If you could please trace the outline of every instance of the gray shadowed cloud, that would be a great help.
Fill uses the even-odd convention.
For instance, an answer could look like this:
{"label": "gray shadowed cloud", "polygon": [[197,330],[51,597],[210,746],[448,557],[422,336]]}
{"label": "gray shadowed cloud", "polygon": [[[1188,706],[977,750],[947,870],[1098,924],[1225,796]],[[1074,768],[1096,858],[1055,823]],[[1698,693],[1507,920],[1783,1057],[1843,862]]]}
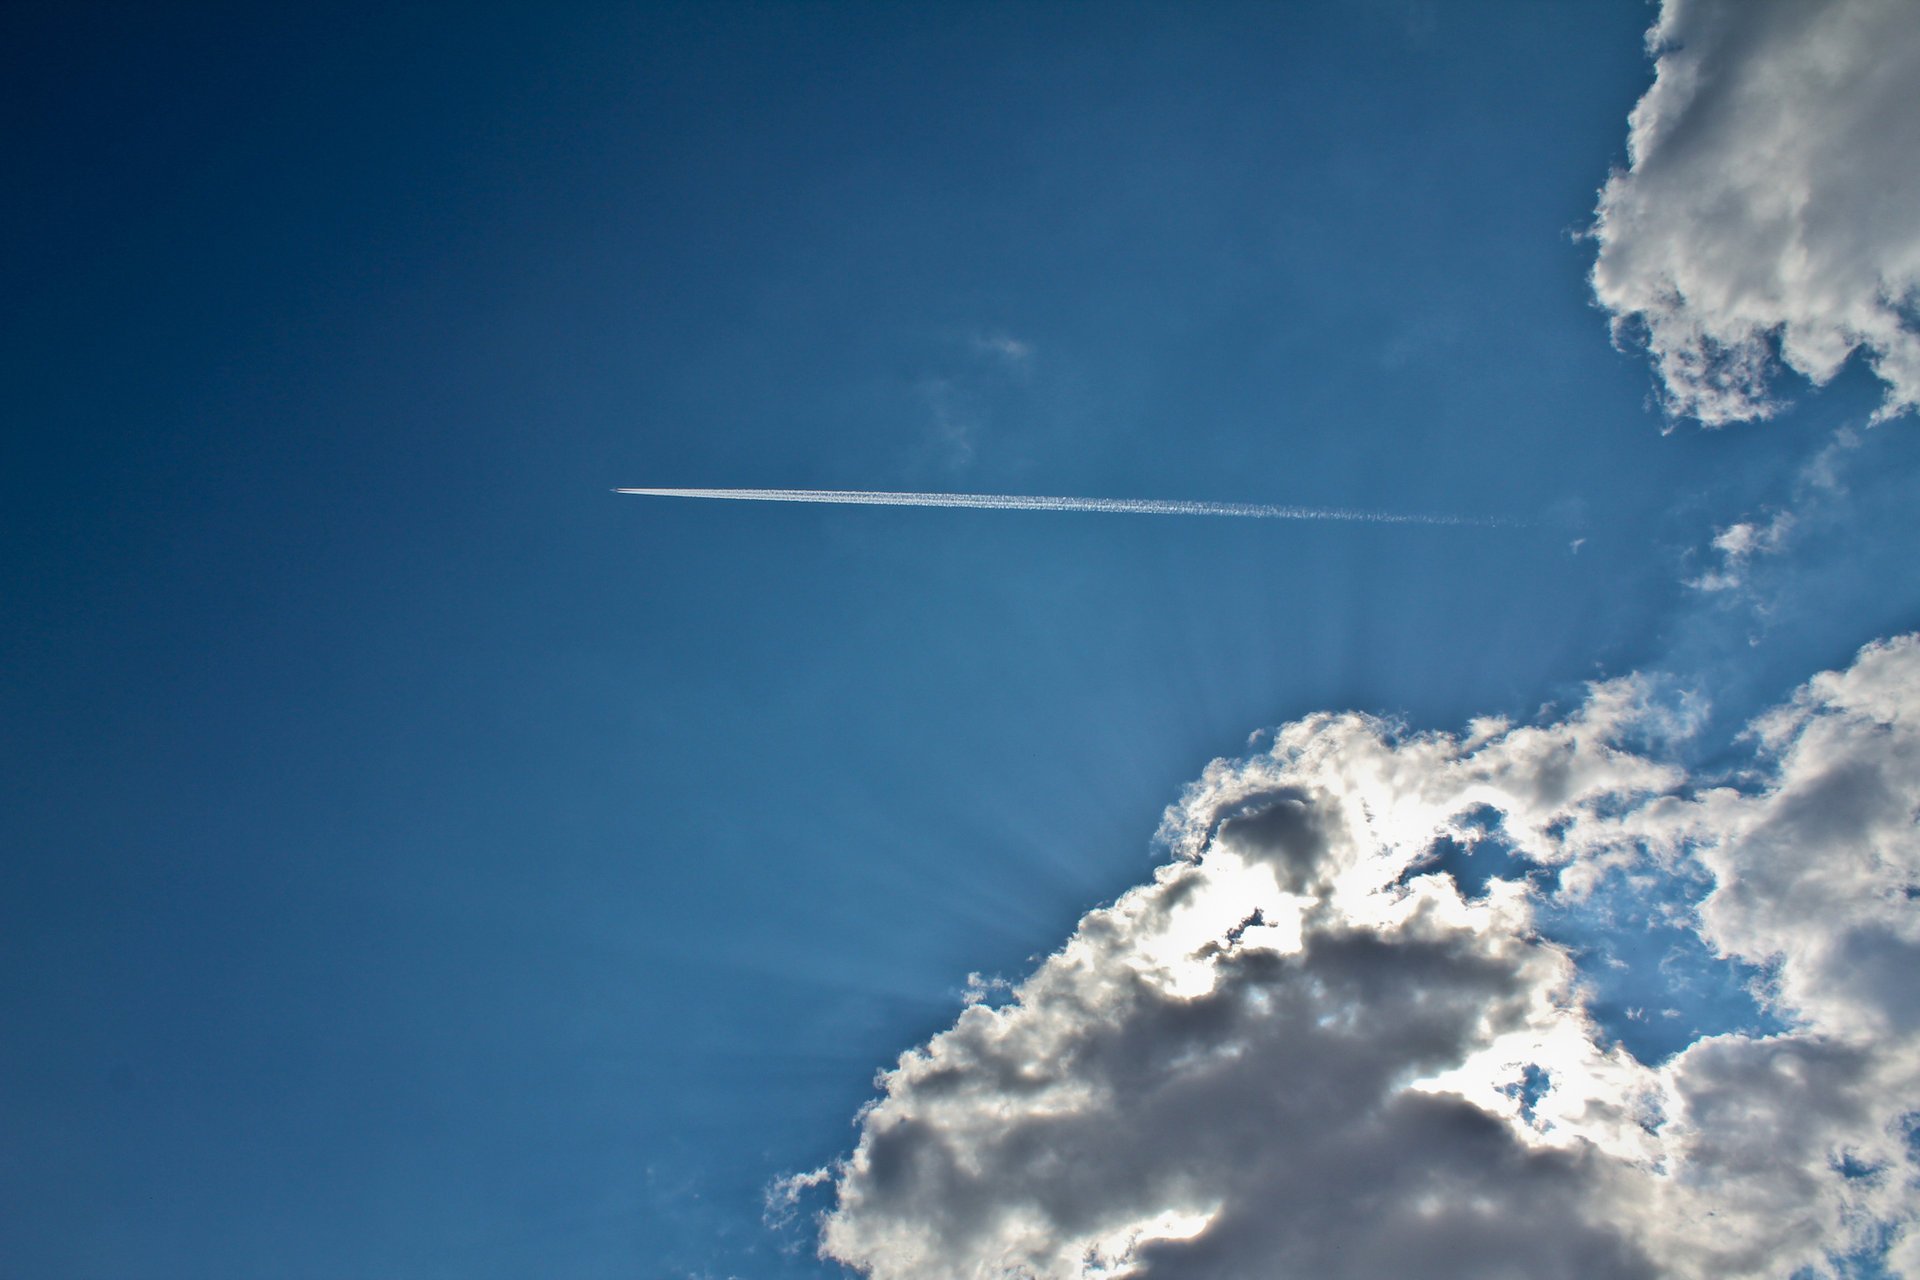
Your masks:
{"label": "gray shadowed cloud", "polygon": [[1920,405],[1920,148],[1920,28],[1912,0],[1666,0],[1647,40],[1657,59],[1655,81],[1630,118],[1629,168],[1613,175],[1601,192],[1593,234],[1600,248],[1591,279],[1597,301],[1614,316],[1617,335],[1642,338],[1656,366],[1668,411],[1712,426],[1771,415],[1777,407],[1770,388],[1779,362],[1820,385],[1860,350],[1886,387],[1880,417]]}
{"label": "gray shadowed cloud", "polygon": [[[1411,733],[1364,715],[1317,715],[1279,729],[1269,752],[1212,765],[1168,813],[1161,832],[1174,856],[1145,883],[1097,910],[998,1007],[980,1002],[882,1076],[851,1156],[790,1186],[831,1186],[835,1203],[820,1219],[821,1252],[879,1280],[931,1277],[1570,1277],[1834,1275],[1835,1260],[1883,1245],[1890,1275],[1920,1275],[1909,1117],[1920,1100],[1920,1015],[1908,975],[1920,970],[1920,638],[1870,645],[1848,669],[1821,675],[1753,726],[1757,774],[1741,789],[1697,782],[1637,744],[1682,727],[1636,678],[1599,684],[1566,720],[1531,727],[1477,720],[1465,734]],[[1720,952],[1766,967],[1783,1034],[1709,1036],[1660,1064],[1641,1063],[1597,1032],[1572,954],[1539,934],[1536,907],[1569,907],[1610,871],[1646,878],[1711,877],[1695,926]],[[1490,880],[1471,897],[1431,860],[1437,842],[1482,839],[1491,813],[1516,851],[1557,875]]]}

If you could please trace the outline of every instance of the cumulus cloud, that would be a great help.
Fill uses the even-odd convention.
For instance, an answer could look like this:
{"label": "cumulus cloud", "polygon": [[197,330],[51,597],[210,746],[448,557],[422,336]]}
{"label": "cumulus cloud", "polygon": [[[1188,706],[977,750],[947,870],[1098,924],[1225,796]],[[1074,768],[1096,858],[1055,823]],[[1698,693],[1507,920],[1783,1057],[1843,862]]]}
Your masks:
{"label": "cumulus cloud", "polygon": [[1600,249],[1591,279],[1598,302],[1615,315],[1616,333],[1642,336],[1657,368],[1669,411],[1712,425],[1770,416],[1777,406],[1768,390],[1777,362],[1822,384],[1859,350],[1886,386],[1881,418],[1920,405],[1920,217],[1920,29],[1911,0],[1666,0],[1647,41],[1657,59],[1655,82],[1631,113],[1628,170],[1614,174],[1601,193],[1594,233]]}
{"label": "cumulus cloud", "polygon": [[[877,1279],[1017,1277],[1743,1277],[1832,1274],[1846,1257],[1879,1251],[1892,1275],[1916,1275],[1914,1114],[1920,1107],[1920,845],[1920,637],[1869,646],[1847,670],[1823,674],[1751,727],[1756,767],[1736,785],[1700,783],[1656,755],[1688,721],[1638,678],[1596,685],[1573,715],[1542,726],[1478,720],[1463,734],[1412,733],[1365,715],[1318,715],[1279,729],[1268,752],[1210,767],[1167,814],[1162,833],[1174,856],[1147,883],[1083,917],[1070,939],[1000,1002],[970,999],[954,1025],[883,1073],[849,1158],[788,1182],[776,1199],[830,1184],[835,1202],[820,1220],[822,1253]],[[1724,955],[1762,967],[1782,1033],[1707,1036],[1659,1064],[1639,1061],[1595,1025],[1574,954],[1542,934],[1542,908],[1578,906],[1608,876],[1706,880],[1692,926]],[[1465,893],[1446,861],[1497,845],[1519,869]]]}

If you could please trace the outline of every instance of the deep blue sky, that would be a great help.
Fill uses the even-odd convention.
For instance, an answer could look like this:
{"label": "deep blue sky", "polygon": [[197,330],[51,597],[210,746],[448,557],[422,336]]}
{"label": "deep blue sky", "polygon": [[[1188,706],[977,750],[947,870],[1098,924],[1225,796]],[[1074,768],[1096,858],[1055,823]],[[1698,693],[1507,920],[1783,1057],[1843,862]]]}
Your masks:
{"label": "deep blue sky", "polygon": [[[1436,728],[1571,698],[1589,677],[1654,666],[1714,691],[1727,723],[1915,616],[1910,538],[1861,554],[1837,522],[1808,553],[1806,592],[1749,656],[1750,618],[1683,587],[1714,527],[1787,497],[1797,468],[1874,400],[1853,377],[1762,429],[1662,434],[1644,363],[1610,347],[1579,238],[1647,78],[1641,5],[332,7],[298,10],[10,5],[4,22],[4,372],[0,872],[0,1249],[9,1277],[166,1277],[824,1275],[758,1224],[761,1187],[844,1151],[874,1070],[951,1018],[968,971],[1016,974],[1091,904],[1145,875],[1158,813],[1211,756],[1241,751],[1250,731],[1323,706],[1379,710]],[[1502,530],[690,503],[613,497],[618,484],[914,488],[1275,502],[1516,518]],[[1896,509],[1914,433],[1880,428],[1858,450],[1859,520]]]}

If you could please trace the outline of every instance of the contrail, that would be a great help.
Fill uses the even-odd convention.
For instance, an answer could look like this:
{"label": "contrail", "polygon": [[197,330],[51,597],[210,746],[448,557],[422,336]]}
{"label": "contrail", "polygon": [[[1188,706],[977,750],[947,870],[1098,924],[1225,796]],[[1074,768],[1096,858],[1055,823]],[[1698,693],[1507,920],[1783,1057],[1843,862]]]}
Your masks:
{"label": "contrail", "polygon": [[648,496],[775,502],[1111,513],[1116,514],[1202,516],[1456,526],[1493,527],[1511,522],[1497,519],[1266,504],[1176,500],[1069,497],[1063,496],[913,492],[724,488],[617,488],[615,493]]}

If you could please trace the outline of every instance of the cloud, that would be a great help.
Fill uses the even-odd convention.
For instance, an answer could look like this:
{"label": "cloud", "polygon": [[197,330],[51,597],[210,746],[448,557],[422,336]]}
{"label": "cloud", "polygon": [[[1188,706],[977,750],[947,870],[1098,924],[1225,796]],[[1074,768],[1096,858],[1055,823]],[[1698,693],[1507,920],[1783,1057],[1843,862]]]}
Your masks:
{"label": "cloud", "polygon": [[1760,801],[1720,792],[1701,800],[1704,824],[1718,835],[1701,853],[1721,885],[1702,907],[1703,934],[1724,952],[1758,962],[1786,959],[1778,975],[1778,1000],[1805,1021],[1856,1037],[1910,1037],[1920,1027],[1920,863],[1916,814],[1920,814],[1920,639],[1911,636],[1867,647],[1847,671],[1820,674],[1785,705],[1757,721],[1752,732],[1779,764],[1779,781]]}
{"label": "cloud", "polygon": [[1684,585],[1699,591],[1724,594],[1753,606],[1756,622],[1772,612],[1781,592],[1778,572],[1769,578],[1759,572],[1763,560],[1780,555],[1793,544],[1831,531],[1850,516],[1847,484],[1850,456],[1863,445],[1860,433],[1844,426],[1796,471],[1785,505],[1734,522],[1716,530],[1709,546],[1716,562],[1696,576],[1683,579]]}
{"label": "cloud", "polygon": [[[1465,734],[1413,733],[1366,715],[1317,715],[1279,729],[1268,752],[1213,764],[1167,814],[1161,833],[1174,856],[1146,883],[1085,916],[1065,944],[999,1002],[969,1000],[954,1025],[883,1073],[849,1158],[776,1189],[778,1203],[830,1182],[835,1204],[821,1217],[821,1253],[880,1280],[931,1277],[1563,1277],[1832,1275],[1836,1259],[1882,1249],[1891,1274],[1917,1274],[1912,1113],[1920,1099],[1920,836],[1920,638],[1871,645],[1845,670],[1822,674],[1750,728],[1755,768],[1738,786],[1698,781],[1656,754],[1690,723],[1653,682],[1632,678],[1596,685],[1573,715],[1540,726],[1476,720]],[[1577,911],[1609,877],[1710,887],[1688,920],[1721,954],[1764,967],[1783,1033],[1710,1035],[1661,1063],[1640,1063],[1595,1024],[1574,952],[1542,935],[1546,908]],[[1465,894],[1446,860],[1499,851],[1517,868]]]}
{"label": "cloud", "polygon": [[910,394],[919,409],[922,423],[922,467],[950,473],[969,470],[985,446],[1022,418],[1021,408],[1030,391],[1035,362],[1035,345],[1000,330],[977,330],[945,336],[939,372],[930,372],[911,383]]}
{"label": "cloud", "polygon": [[1710,546],[1720,555],[1720,566],[1686,582],[1689,587],[1708,592],[1732,590],[1743,585],[1748,562],[1755,556],[1775,554],[1784,546],[1796,522],[1792,512],[1779,511],[1764,523],[1749,520],[1736,522],[1717,531]]}
{"label": "cloud", "polygon": [[1639,335],[1656,364],[1668,410],[1711,426],[1772,415],[1777,406],[1769,388],[1779,362],[1821,385],[1859,350],[1887,388],[1879,416],[1888,417],[1920,405],[1920,218],[1920,93],[1920,28],[1910,0],[1666,0],[1647,41],[1657,58],[1655,82],[1631,112],[1628,170],[1615,173],[1602,190],[1593,233],[1600,246],[1591,281],[1597,299],[1615,318],[1616,336]]}
{"label": "cloud", "polygon": [[1265,519],[1351,521],[1371,523],[1492,527],[1503,522],[1497,519],[1365,510],[1182,499],[1126,498],[1045,495],[856,490],[822,490],[750,488],[618,488],[612,492],[636,496],[760,502],[923,507],[931,508],[1195,516]]}
{"label": "cloud", "polygon": [[971,345],[975,351],[983,355],[992,357],[1016,368],[1024,367],[1034,356],[1034,344],[1003,332],[994,331],[974,334],[971,339]]}
{"label": "cloud", "polygon": [[928,377],[917,382],[913,389],[926,411],[928,418],[928,441],[938,452],[942,466],[950,470],[963,469],[974,460],[984,412],[977,396],[964,386],[950,378]]}

